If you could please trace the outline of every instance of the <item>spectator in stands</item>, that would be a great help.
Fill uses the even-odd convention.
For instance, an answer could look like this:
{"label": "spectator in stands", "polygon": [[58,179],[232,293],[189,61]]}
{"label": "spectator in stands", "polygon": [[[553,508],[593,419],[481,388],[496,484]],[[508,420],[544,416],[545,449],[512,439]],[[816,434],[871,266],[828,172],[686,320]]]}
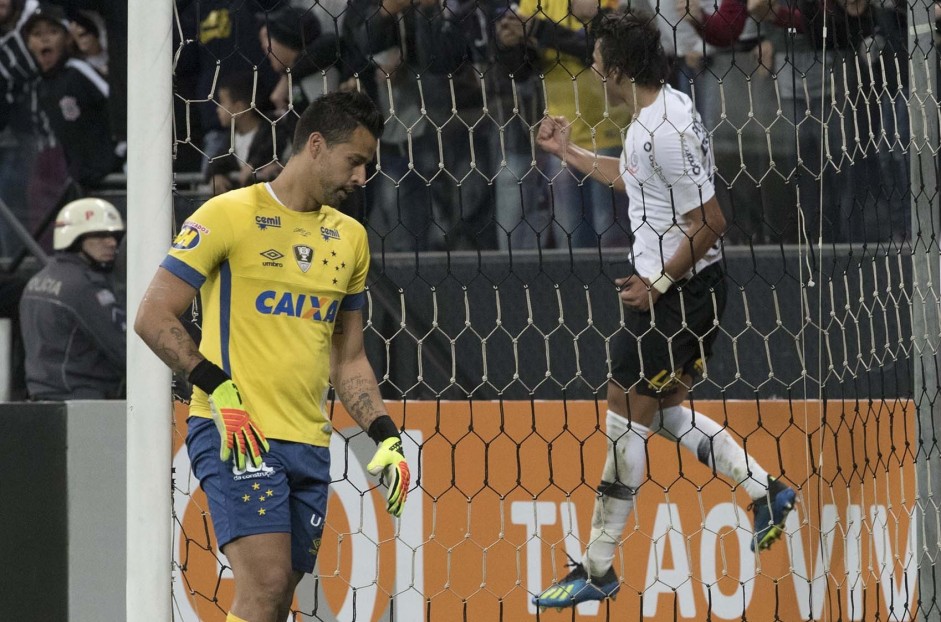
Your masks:
{"label": "spectator in stands", "polygon": [[[521,40],[532,46],[536,64],[543,77],[546,100],[545,105],[548,116],[564,116],[574,121],[569,134],[572,142],[601,156],[616,156],[620,151],[621,133],[630,122],[632,107],[628,104],[612,104],[606,96],[604,84],[590,66],[594,43],[584,28],[599,13],[599,2],[590,0],[544,0],[522,0],[518,12],[509,12],[501,21],[498,31],[501,44],[507,46],[517,45]],[[549,203],[551,207],[554,243],[558,247],[598,247],[605,231],[626,233],[629,228],[626,219],[626,199],[609,185],[575,173],[554,155],[545,155],[541,173],[549,182]],[[600,3],[603,8],[614,8],[608,3]],[[627,243],[626,234],[618,242]]]}
{"label": "spectator in stands", "polygon": [[361,88],[376,95],[379,108],[392,119],[384,125],[376,174],[367,186],[370,209],[366,226],[376,247],[386,251],[412,251],[494,247],[496,243],[487,197],[487,188],[477,171],[470,168],[470,133],[465,122],[475,111],[478,119],[481,109],[480,81],[475,78],[465,19],[476,19],[474,2],[457,2],[442,10],[437,0],[421,0],[413,5],[409,0],[354,0],[344,20],[344,40],[356,46],[351,55],[353,66],[363,77]]}
{"label": "spectator in stands", "polygon": [[282,170],[278,150],[287,144],[286,136],[276,130],[282,125],[273,125],[253,104],[253,78],[251,74],[231,74],[220,79],[217,89],[217,113],[221,127],[231,130],[232,144],[219,154],[213,154],[209,162],[208,175],[213,187],[213,194],[218,194],[254,183],[273,180]]}
{"label": "spectator in stands", "polygon": [[20,303],[21,329],[26,352],[26,382],[30,398],[36,400],[105,399],[121,397],[124,386],[126,351],[126,310],[117,303],[112,276],[118,242],[124,231],[122,218],[114,206],[102,199],[85,198],[68,203],[59,213],[55,224],[54,247],[57,252],[50,262],[28,282]]}
{"label": "spectator in stands", "polygon": [[[857,58],[860,47],[873,32],[872,14],[868,0],[790,0],[776,4],[774,11],[790,14],[794,27],[785,46],[774,54],[784,122],[772,125],[773,158],[780,174],[789,180],[789,204],[799,206],[805,220],[804,231],[814,240],[821,234],[825,243],[847,242],[863,234],[857,226],[864,220],[864,205],[856,200],[864,200],[866,176],[856,172],[852,159],[859,155],[856,151],[857,139],[866,142],[869,131],[866,115],[860,111],[866,106],[860,89],[861,79]],[[776,230],[784,231],[784,241],[796,241],[801,232],[796,210],[777,215]]]}
{"label": "spectator in stands", "polygon": [[[314,99],[323,94],[336,91],[340,83],[340,71],[337,66],[341,59],[341,47],[336,33],[322,32],[320,22],[311,10],[299,11],[289,6],[267,14],[263,17],[259,32],[261,47],[266,52],[268,61],[279,78],[271,97],[276,113],[283,114],[291,105],[296,115],[300,115]],[[298,117],[292,114],[292,121]],[[292,76],[289,82],[287,73]]]}
{"label": "spectator in stands", "polygon": [[[177,129],[178,136],[194,146],[190,149],[181,149],[178,154],[179,167],[188,170],[199,170],[205,174],[208,166],[208,155],[217,154],[229,147],[231,133],[220,126],[213,97],[216,82],[231,73],[254,73],[256,81],[255,102],[267,102],[278,77],[267,61],[258,39],[258,23],[255,13],[261,4],[254,2],[233,2],[229,0],[176,0],[180,31],[174,28],[175,50],[180,50],[174,73],[175,91],[178,96],[174,98],[178,116],[189,121]],[[116,2],[124,7],[128,3]]]}
{"label": "spectator in stands", "polygon": [[751,31],[762,21],[779,16],[786,21],[786,16],[782,13],[774,13],[771,0],[720,0],[714,11],[710,11],[699,2],[692,0],[677,0],[677,13],[692,25],[707,44],[719,47],[729,47],[741,41],[750,42],[756,37],[750,34],[742,35],[747,29]]}
{"label": "spectator in stands", "polygon": [[[773,61],[769,31],[772,27],[771,0],[721,0],[713,13],[705,9],[700,0],[678,0],[676,9],[710,47],[707,64],[702,75],[695,82],[697,99],[712,104],[697,106],[703,113],[703,122],[710,133],[717,169],[716,191],[730,224],[725,236],[726,244],[770,242],[766,222],[766,215],[794,209],[782,200],[785,194],[771,183],[759,183],[755,180],[766,178],[771,166],[766,131],[775,121],[778,107],[771,73]],[[741,175],[743,162],[747,163],[747,175]]]}
{"label": "spectator in stands", "polygon": [[[38,146],[35,134],[35,121],[29,94],[29,86],[36,76],[36,69],[21,33],[22,25],[38,4],[38,0],[0,0],[0,197],[11,209],[26,227],[32,230],[26,183],[23,179],[28,179],[35,160]],[[0,227],[0,256],[12,256],[20,246],[9,227]]]}
{"label": "spectator in stands", "polygon": [[[633,0],[630,5],[632,10],[645,9],[655,16],[656,24],[661,36],[661,44],[669,59],[671,67],[670,84],[676,89],[690,96],[704,120],[718,116],[719,101],[713,101],[701,92],[704,83],[714,82],[717,78],[709,72],[708,67],[712,50],[712,46],[706,44],[703,39],[690,22],[684,19],[685,9],[678,11],[676,2],[671,1],[661,2],[657,0]],[[718,0],[690,0],[690,4],[701,3],[711,7]]]}
{"label": "spectator in stands", "polygon": [[78,11],[70,16],[69,29],[77,50],[76,56],[84,60],[104,76],[108,76],[108,58],[107,45],[101,17],[95,13],[87,11]]}
{"label": "spectator in stands", "polygon": [[63,149],[69,172],[73,180],[85,188],[94,188],[109,173],[118,169],[120,164],[112,137],[108,114],[109,85],[106,80],[85,61],[72,57],[68,22],[62,9],[58,5],[43,5],[29,17],[22,28],[27,44],[42,77],[37,89],[39,105],[47,117],[53,133]]}
{"label": "spectator in stands", "polygon": [[495,1],[482,4],[483,18],[479,20],[467,20],[461,23],[480,27],[480,31],[471,33],[470,39],[477,44],[473,47],[475,64],[482,71],[487,97],[487,114],[481,121],[475,136],[483,135],[489,142],[489,168],[479,167],[493,183],[490,197],[496,229],[497,248],[501,250],[537,249],[548,224],[547,210],[541,209],[542,181],[534,171],[531,135],[543,114],[540,75],[526,59],[532,51],[522,42],[512,45],[503,45],[496,30],[504,28],[503,20],[509,9]]}
{"label": "spectator in stands", "polygon": [[37,70],[26,44],[22,31],[23,25],[39,6],[38,0],[0,0],[0,53],[0,88],[2,96],[0,100],[0,125],[6,126],[9,121],[13,106],[23,98],[27,85],[37,76]]}

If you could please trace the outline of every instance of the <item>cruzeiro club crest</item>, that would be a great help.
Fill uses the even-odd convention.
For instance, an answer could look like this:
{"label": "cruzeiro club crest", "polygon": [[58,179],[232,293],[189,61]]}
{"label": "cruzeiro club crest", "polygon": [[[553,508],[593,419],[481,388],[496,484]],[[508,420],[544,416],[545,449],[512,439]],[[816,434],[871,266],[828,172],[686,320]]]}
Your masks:
{"label": "cruzeiro club crest", "polygon": [[313,249],[309,246],[305,245],[294,245],[293,248],[295,260],[302,271],[306,273],[309,269],[311,265],[314,253]]}

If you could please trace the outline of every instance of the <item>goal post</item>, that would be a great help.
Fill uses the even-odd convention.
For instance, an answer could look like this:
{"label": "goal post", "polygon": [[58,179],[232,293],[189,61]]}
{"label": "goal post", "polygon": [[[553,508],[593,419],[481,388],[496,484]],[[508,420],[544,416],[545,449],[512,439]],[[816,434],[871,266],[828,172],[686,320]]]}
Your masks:
{"label": "goal post", "polygon": [[170,371],[133,332],[133,320],[146,287],[167,249],[171,235],[172,195],[171,153],[172,143],[172,0],[130,1],[128,8],[128,219],[127,230],[128,244],[127,296],[128,306],[127,371],[127,487],[126,608],[128,620],[144,618],[162,622],[171,621],[171,428]]}
{"label": "goal post", "polygon": [[921,619],[927,622],[941,622],[941,597],[935,565],[939,559],[941,507],[941,452],[936,439],[937,427],[941,419],[941,400],[938,395],[939,353],[941,346],[941,254],[939,250],[941,191],[939,187],[938,160],[941,149],[939,134],[939,85],[937,81],[941,75],[938,50],[933,39],[935,28],[934,6],[927,3],[923,6],[915,2],[910,13],[912,17],[909,33],[911,95],[909,99],[912,144],[910,148],[912,201],[912,232],[920,231],[921,244],[915,246],[912,253],[914,298],[923,304],[924,313],[914,313],[912,325],[912,355],[918,352],[922,359],[914,368],[914,397],[918,415],[916,458],[917,500],[915,506],[921,528],[918,533],[919,607]]}

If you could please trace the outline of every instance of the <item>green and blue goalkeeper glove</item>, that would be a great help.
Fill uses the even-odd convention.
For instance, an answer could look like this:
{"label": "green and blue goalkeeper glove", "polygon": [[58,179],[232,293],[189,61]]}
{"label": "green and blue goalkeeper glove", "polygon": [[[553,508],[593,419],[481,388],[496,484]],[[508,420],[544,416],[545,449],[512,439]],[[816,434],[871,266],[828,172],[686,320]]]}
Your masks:
{"label": "green and blue goalkeeper glove", "polygon": [[248,456],[256,467],[262,464],[262,451],[269,451],[269,445],[265,437],[252,421],[244,406],[236,385],[219,367],[204,359],[189,375],[189,381],[207,393],[211,414],[221,437],[220,457],[223,462],[228,461],[235,449],[236,466],[241,470],[245,468]]}
{"label": "green and blue goalkeeper glove", "polygon": [[377,450],[367,467],[370,474],[380,477],[380,482],[387,486],[386,498],[387,502],[387,511],[395,517],[400,517],[406,501],[410,480],[410,471],[402,450],[402,446],[397,429],[388,416],[378,418],[370,427],[369,434],[375,441],[377,436],[386,436],[379,444]]}

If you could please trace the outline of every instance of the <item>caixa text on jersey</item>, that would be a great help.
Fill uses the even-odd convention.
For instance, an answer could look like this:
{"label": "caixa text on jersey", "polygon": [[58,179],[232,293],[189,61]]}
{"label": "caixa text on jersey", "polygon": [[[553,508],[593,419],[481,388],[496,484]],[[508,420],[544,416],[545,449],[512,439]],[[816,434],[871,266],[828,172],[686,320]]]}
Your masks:
{"label": "caixa text on jersey", "polygon": [[339,306],[339,301],[330,297],[265,290],[258,295],[255,302],[256,310],[260,313],[268,315],[283,315],[317,321],[334,322]]}

